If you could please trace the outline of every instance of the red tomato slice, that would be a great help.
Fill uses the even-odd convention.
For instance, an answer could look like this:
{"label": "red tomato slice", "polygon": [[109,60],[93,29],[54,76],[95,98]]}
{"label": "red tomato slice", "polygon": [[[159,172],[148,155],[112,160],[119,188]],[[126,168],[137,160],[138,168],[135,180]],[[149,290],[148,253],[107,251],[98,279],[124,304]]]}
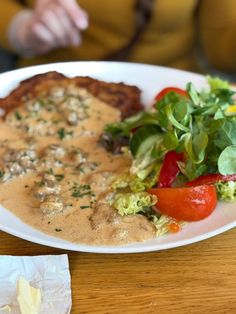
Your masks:
{"label": "red tomato slice", "polygon": [[188,94],[185,90],[175,87],[169,87],[165,88],[155,96],[155,100],[158,101],[159,101],[169,92],[174,92],[178,93],[178,94],[188,98]]}
{"label": "red tomato slice", "polygon": [[157,211],[174,218],[177,220],[190,221],[196,221],[201,220],[205,218],[211,214],[215,208],[217,204],[217,195],[215,186],[211,185],[202,185],[200,186],[191,187],[175,188],[154,188],[149,190],[148,192],[157,196],[158,200],[155,206],[156,206]]}
{"label": "red tomato slice", "polygon": [[179,161],[183,161],[183,153],[178,153],[174,151],[170,151],[168,152],[167,152],[164,158],[162,166],[160,172],[158,182],[159,187],[170,187],[171,185],[174,181],[179,173],[180,170],[179,169],[178,163]]}
{"label": "red tomato slice", "polygon": [[190,186],[188,187],[194,186],[210,184],[213,184],[219,182],[236,181],[236,174],[229,175],[213,174],[205,174],[207,175],[203,175],[193,180],[186,183],[186,186]]}

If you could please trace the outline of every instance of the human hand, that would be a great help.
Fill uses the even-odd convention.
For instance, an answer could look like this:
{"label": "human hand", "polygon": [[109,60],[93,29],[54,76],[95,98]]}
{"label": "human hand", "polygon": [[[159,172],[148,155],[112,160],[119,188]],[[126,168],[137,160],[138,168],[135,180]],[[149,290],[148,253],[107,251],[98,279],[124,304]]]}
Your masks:
{"label": "human hand", "polygon": [[35,7],[33,12],[20,16],[15,21],[15,35],[16,45],[22,54],[35,55],[43,54],[53,49],[73,45],[75,46],[81,44],[81,31],[87,28],[88,24],[88,17],[85,11],[81,9],[75,0],[37,0]]}

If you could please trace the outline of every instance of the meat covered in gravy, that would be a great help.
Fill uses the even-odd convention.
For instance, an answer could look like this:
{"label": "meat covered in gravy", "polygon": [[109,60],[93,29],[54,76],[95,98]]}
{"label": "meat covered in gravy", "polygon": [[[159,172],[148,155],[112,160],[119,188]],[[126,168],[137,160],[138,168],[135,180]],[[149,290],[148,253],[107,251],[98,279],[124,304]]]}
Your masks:
{"label": "meat covered in gravy", "polygon": [[20,100],[20,105],[11,110],[0,123],[0,152],[1,156],[0,169],[0,203],[28,224],[44,232],[74,242],[95,245],[119,245],[146,240],[155,236],[154,226],[142,215],[128,216],[123,217],[110,205],[109,200],[112,196],[111,183],[117,175],[128,170],[131,162],[129,156],[113,155],[105,150],[99,143],[99,139],[105,124],[120,120],[120,111],[96,98],[86,90],[70,83],[65,85],[61,84],[54,84],[46,91],[28,96],[23,95]]}

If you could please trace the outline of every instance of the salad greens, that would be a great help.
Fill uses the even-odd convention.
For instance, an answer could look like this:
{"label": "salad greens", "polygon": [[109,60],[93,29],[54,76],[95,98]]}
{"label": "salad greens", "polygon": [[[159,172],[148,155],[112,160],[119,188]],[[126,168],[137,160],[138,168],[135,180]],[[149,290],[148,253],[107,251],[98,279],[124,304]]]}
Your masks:
{"label": "salad greens", "polygon": [[[162,162],[164,155],[169,151],[174,150],[178,152],[183,152],[186,156],[186,162],[180,165],[181,171],[188,180],[192,180],[205,173],[220,173],[225,175],[229,174],[236,173],[236,166],[235,162],[236,152],[236,114],[227,114],[227,110],[234,104],[233,94],[235,93],[229,89],[228,83],[217,78],[208,77],[210,89],[207,91],[198,92],[195,88],[192,83],[188,83],[186,87],[188,98],[171,91],[164,96],[160,101],[157,101],[154,107],[148,111],[139,113],[136,115],[121,122],[110,124],[106,126],[105,133],[110,135],[110,139],[115,140],[123,135],[129,139],[129,148],[134,158],[132,168],[132,173],[143,179],[150,174],[154,167]],[[137,129],[133,134],[133,129]]]}
{"label": "salad greens", "polygon": [[127,174],[123,174],[119,176],[113,181],[112,185],[112,189],[115,191],[122,189],[128,188],[133,192],[142,192],[153,187],[156,183],[156,171],[153,171],[149,176],[145,178],[145,180],[140,179],[139,177],[128,173]]}
{"label": "salad greens", "polygon": [[112,185],[114,196],[111,203],[118,211],[122,215],[144,214],[156,227],[159,233],[164,233],[168,231],[168,226],[174,219],[151,209],[158,201],[156,196],[147,192],[151,188],[158,185],[158,181],[165,172],[163,168],[169,163],[171,169],[168,175],[176,175],[172,181],[174,187],[183,186],[187,183],[200,177],[200,183],[205,175],[213,181],[219,199],[227,201],[236,201],[236,182],[231,179],[215,180],[216,176],[222,178],[223,176],[234,175],[236,180],[236,106],[234,96],[235,92],[231,90],[228,82],[208,76],[209,89],[198,92],[192,83],[186,84],[186,92],[177,88],[167,88],[160,93],[161,97],[156,98],[156,103],[148,110],[137,114],[120,122],[110,124],[105,127],[102,142],[109,148],[116,152],[118,151],[122,142],[132,157],[132,164],[129,173],[123,174],[116,178]]}
{"label": "salad greens", "polygon": [[136,214],[142,212],[147,208],[151,207],[152,206],[157,202],[157,198],[153,195],[150,194],[146,192],[137,192],[135,193],[118,193],[116,194],[113,202],[113,206],[118,210],[119,214],[123,216],[124,215]]}
{"label": "salad greens", "polygon": [[225,201],[236,201],[236,181],[231,181],[227,182],[220,182],[216,183],[216,187],[219,199]]}

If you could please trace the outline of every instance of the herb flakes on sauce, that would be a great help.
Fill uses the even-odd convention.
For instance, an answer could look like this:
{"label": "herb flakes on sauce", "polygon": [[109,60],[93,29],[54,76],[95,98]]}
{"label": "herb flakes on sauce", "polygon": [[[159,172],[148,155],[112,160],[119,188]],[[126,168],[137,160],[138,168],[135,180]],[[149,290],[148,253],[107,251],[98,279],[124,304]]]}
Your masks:
{"label": "herb flakes on sauce", "polygon": [[85,196],[95,196],[95,195],[91,190],[91,186],[87,184],[82,184],[74,183],[72,187],[70,188],[71,194],[72,197],[79,198],[83,198]]}
{"label": "herb flakes on sauce", "polygon": [[15,111],[15,117],[18,121],[22,120],[22,115],[17,111]]}

